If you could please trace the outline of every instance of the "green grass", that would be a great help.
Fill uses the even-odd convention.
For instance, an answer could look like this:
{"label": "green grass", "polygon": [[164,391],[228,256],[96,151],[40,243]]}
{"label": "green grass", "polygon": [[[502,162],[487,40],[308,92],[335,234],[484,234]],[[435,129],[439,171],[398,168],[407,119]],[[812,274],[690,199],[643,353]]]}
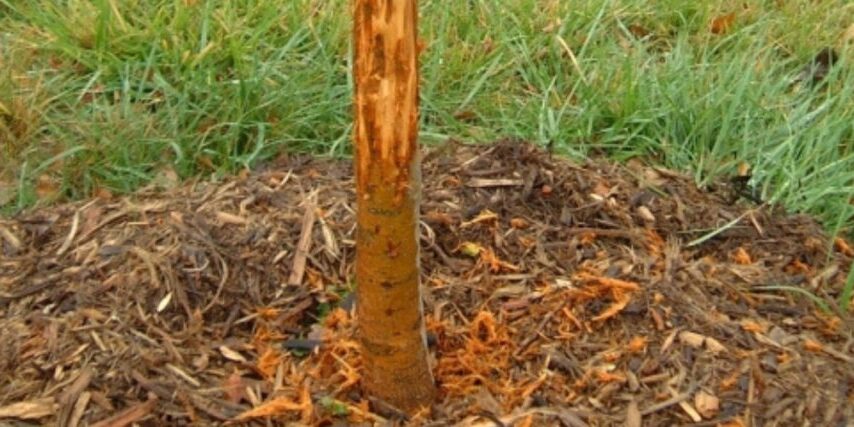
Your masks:
{"label": "green grass", "polygon": [[[422,58],[422,141],[429,144],[450,137],[479,142],[510,134],[544,144],[553,142],[559,151],[574,156],[605,153],[619,159],[641,156],[667,166],[692,172],[700,185],[730,175],[742,161],[750,165],[756,186],[767,200],[816,215],[833,231],[851,232],[854,221],[854,63],[854,41],[844,41],[854,7],[848,0],[748,2],[699,2],[691,0],[550,1],[421,0],[421,32],[428,48]],[[122,0],[0,0],[0,204],[7,214],[37,204],[84,197],[98,191],[126,193],[172,172],[181,177],[231,173],[287,151],[347,156],[350,142],[349,2],[316,0]],[[834,47],[843,57],[820,89],[790,86],[791,77],[823,47]],[[719,35],[709,31],[713,18],[733,12],[736,18],[731,30]]]}

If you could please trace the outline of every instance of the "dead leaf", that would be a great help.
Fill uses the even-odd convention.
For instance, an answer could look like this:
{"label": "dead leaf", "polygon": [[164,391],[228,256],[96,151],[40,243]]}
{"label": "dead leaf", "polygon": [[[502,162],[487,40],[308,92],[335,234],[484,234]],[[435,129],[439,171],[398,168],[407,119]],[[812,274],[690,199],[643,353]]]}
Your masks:
{"label": "dead leaf", "polygon": [[[650,30],[638,24],[632,24],[627,27],[629,31],[635,38],[641,39],[651,34]],[[637,160],[633,159],[634,160],[637,162]]]}
{"label": "dead leaf", "polygon": [[695,333],[687,331],[682,331],[679,334],[680,343],[681,342],[689,346],[697,349],[701,348],[705,339],[705,336]]}
{"label": "dead leaf", "polygon": [[718,414],[720,407],[719,398],[704,391],[699,391],[694,398],[694,406],[703,418],[709,419],[714,417]]}
{"label": "dead leaf", "polygon": [[494,40],[488,35],[487,35],[481,43],[483,50],[486,54],[490,53],[494,50],[495,46]]}
{"label": "dead leaf", "polygon": [[231,349],[225,345],[219,347],[219,350],[224,357],[229,360],[243,363],[247,363],[247,359],[243,355],[236,351]]}
{"label": "dead leaf", "polygon": [[472,242],[463,242],[456,250],[462,253],[462,254],[473,258],[479,256],[481,252],[484,248],[480,245],[476,243]]}
{"label": "dead leaf", "polygon": [[102,200],[107,201],[111,200],[114,196],[112,192],[108,189],[104,187],[98,187],[93,191],[93,195],[97,198]]}
{"label": "dead leaf", "polygon": [[0,182],[0,207],[1,207],[11,202],[15,199],[16,195],[15,187],[11,185]]}
{"label": "dead leaf", "polygon": [[474,111],[468,110],[461,110],[463,111],[458,111],[453,114],[454,119],[465,122],[470,122],[475,120],[478,116]]}
{"label": "dead leaf", "polygon": [[854,42],[854,23],[852,23],[846,30],[843,34],[842,39],[844,43]]}
{"label": "dead leaf", "polygon": [[178,183],[179,179],[177,172],[173,169],[168,166],[160,170],[156,175],[152,181],[154,184],[164,189],[171,189],[176,187]]}
{"label": "dead leaf", "polygon": [[642,205],[637,207],[637,214],[645,221],[651,223],[655,222],[656,218],[649,208]]}
{"label": "dead leaf", "polygon": [[14,403],[6,406],[0,407],[0,419],[4,418],[31,419],[39,419],[56,413],[57,409],[57,405],[53,397],[47,397]]}
{"label": "dead leaf", "polygon": [[450,215],[446,213],[438,211],[431,211],[424,214],[424,219],[427,223],[434,224],[439,224],[447,226],[451,226],[455,224],[456,220]]}
{"label": "dead leaf", "polygon": [[703,347],[707,350],[713,353],[719,353],[727,351],[726,347],[717,340],[713,338],[689,331],[683,331],[678,334],[681,342],[694,348],[699,348]]}
{"label": "dead leaf", "polygon": [[554,20],[549,22],[544,28],[543,26],[542,32],[547,33],[549,33],[555,31],[555,29],[560,27],[562,22],[561,19],[558,18]]}
{"label": "dead leaf", "polygon": [[710,31],[714,34],[721,35],[726,34],[730,30],[734,23],[736,18],[736,12],[732,12],[727,14],[718,16],[714,18],[711,22],[710,27]]}
{"label": "dead leaf", "polygon": [[48,175],[42,175],[38,177],[36,184],[35,191],[37,195],[40,200],[53,200],[58,196],[59,192],[59,187],[55,180]]}
{"label": "dead leaf", "polygon": [[523,230],[528,228],[530,224],[525,219],[521,218],[512,218],[510,224],[512,228]]}
{"label": "dead leaf", "polygon": [[611,192],[611,188],[604,183],[600,181],[595,185],[592,191],[592,193],[603,198],[607,197],[609,196]]}
{"label": "dead leaf", "polygon": [[725,352],[727,348],[717,340],[710,337],[706,337],[705,342],[706,349],[715,354]]}

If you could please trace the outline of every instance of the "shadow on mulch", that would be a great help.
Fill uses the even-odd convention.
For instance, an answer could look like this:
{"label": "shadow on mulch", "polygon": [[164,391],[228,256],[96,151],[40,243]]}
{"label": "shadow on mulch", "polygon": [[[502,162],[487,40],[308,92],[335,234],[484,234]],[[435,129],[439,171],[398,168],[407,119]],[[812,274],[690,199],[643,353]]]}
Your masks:
{"label": "shadow on mulch", "polygon": [[[830,242],[813,220],[739,202],[726,185],[705,193],[680,174],[631,162],[625,167],[604,162],[570,163],[516,140],[485,146],[448,145],[425,156],[422,213],[422,255],[428,331],[440,396],[431,411],[410,422],[431,425],[703,425],[838,425],[854,422],[854,343],[850,313],[818,311],[808,298],[768,288],[791,287],[831,301],[839,297],[854,255],[845,241]],[[197,182],[166,191],[153,188],[123,199],[98,199],[29,212],[0,222],[0,425],[98,425],[265,424],[272,414],[274,424],[340,425],[384,422],[399,416],[393,408],[359,394],[359,356],[350,315],[354,224],[351,164],[294,157],[253,175],[217,182]]]}

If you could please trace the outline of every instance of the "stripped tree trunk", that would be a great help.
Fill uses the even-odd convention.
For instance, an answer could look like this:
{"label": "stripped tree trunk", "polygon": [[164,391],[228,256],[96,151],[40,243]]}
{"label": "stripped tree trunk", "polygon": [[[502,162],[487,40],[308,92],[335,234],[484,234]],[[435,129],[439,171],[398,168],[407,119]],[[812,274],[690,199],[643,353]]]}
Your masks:
{"label": "stripped tree trunk", "polygon": [[354,44],[355,106],[355,168],[357,192],[357,251],[356,258],[357,312],[364,367],[363,383],[368,393],[407,412],[430,404],[434,394],[434,386],[428,363],[420,292],[418,230],[418,204],[421,182],[417,140],[418,114],[417,9],[415,0],[355,0]]}

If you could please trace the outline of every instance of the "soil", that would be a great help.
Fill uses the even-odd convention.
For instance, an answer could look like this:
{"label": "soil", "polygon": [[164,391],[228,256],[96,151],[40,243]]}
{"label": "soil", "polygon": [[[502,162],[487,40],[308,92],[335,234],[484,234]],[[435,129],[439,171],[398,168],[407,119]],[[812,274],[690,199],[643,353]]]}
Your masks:
{"label": "soil", "polygon": [[450,143],[425,155],[422,213],[422,267],[429,340],[439,395],[433,407],[411,418],[360,392],[358,347],[353,336],[352,264],[354,249],[353,180],[349,162],[286,156],[253,173],[218,181],[196,181],[171,189],[147,188],[128,198],[105,197],[26,212],[0,224],[0,425],[360,425],[461,425],[668,426],[685,424],[734,426],[849,425],[854,422],[854,321],[837,304],[854,256],[847,241],[829,239],[814,220],[751,204],[725,183],[701,191],[684,175],[631,160],[625,167],[595,159],[583,164],[557,158],[527,143],[509,140],[479,147]]}

